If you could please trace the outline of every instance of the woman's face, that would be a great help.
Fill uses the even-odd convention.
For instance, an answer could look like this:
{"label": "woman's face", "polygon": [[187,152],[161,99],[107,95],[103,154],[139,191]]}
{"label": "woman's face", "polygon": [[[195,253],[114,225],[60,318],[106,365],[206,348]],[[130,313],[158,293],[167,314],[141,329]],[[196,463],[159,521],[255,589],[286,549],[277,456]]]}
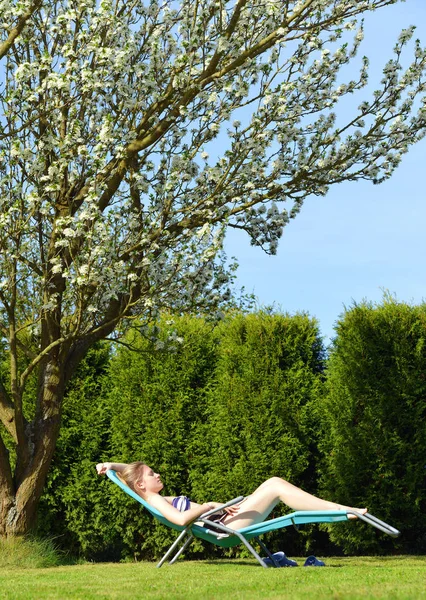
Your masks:
{"label": "woman's face", "polygon": [[143,484],[146,492],[152,492],[157,493],[161,491],[164,486],[161,480],[160,475],[156,473],[149,467],[145,464],[143,474]]}

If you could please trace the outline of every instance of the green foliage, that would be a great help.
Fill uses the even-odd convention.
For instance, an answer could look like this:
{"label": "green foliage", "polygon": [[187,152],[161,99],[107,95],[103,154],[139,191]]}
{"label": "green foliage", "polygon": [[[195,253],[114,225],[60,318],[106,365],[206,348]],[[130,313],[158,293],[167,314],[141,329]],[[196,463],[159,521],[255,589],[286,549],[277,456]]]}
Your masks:
{"label": "green foliage", "polygon": [[[197,317],[183,317],[173,322],[165,317],[161,322],[155,340],[140,336],[131,341],[137,352],[120,349],[111,364],[110,375],[112,384],[109,400],[112,422],[110,451],[102,458],[126,462],[142,460],[160,472],[169,495],[186,494],[191,497],[189,474],[197,459],[189,450],[195,430],[195,424],[202,419],[206,391],[213,375],[217,358],[217,344],[212,325]],[[123,542],[127,549],[126,555],[136,552],[136,556],[156,556],[171,543],[175,534],[160,526],[133,501],[123,510],[123,495],[121,491],[115,508],[118,520],[123,523]],[[167,351],[169,337],[182,339],[174,343],[174,352]],[[165,350],[157,350],[164,345]]]}
{"label": "green foliage", "polygon": [[[399,303],[387,298],[381,307],[363,303],[348,310],[339,322],[324,387],[324,352],[316,323],[305,315],[231,314],[216,328],[201,317],[162,318],[158,329],[126,337],[136,351],[120,346],[112,356],[104,345],[92,350],[67,391],[61,436],[41,506],[39,533],[57,536],[57,542],[73,554],[96,560],[157,558],[171,542],[175,534],[155,522],[141,507],[107,480],[95,477],[95,463],[105,460],[124,462],[143,460],[162,474],[168,495],[183,493],[198,501],[226,500],[240,494],[247,495],[269,476],[279,475],[312,492],[346,504],[369,507],[370,511],[402,530],[403,536],[397,542],[358,522],[329,527],[330,539],[346,552],[425,552],[425,475],[426,309]],[[296,553],[333,551],[326,533],[311,525],[297,534],[291,531],[270,534],[271,547]],[[224,551],[196,543],[186,556],[213,556]],[[239,549],[227,551],[229,555],[242,554]],[[318,473],[322,484],[318,491]]]}
{"label": "green foliage", "polygon": [[[185,494],[197,501],[225,500],[240,494],[248,495],[268,476],[281,475],[314,491],[315,453],[316,442],[310,408],[320,393],[323,367],[323,349],[316,323],[303,315],[290,316],[261,313],[250,315],[232,314],[217,328],[201,317],[181,317],[173,322],[165,316],[156,331],[146,331],[144,335],[130,335],[125,339],[135,350],[121,346],[112,357],[105,376],[108,355],[103,347],[89,355],[68,393],[61,436],[42,506],[44,530],[53,530],[72,551],[90,559],[158,558],[176,535],[157,523],[134,502],[108,481],[96,478],[94,468],[96,462],[107,460],[122,462],[142,460],[161,473],[168,495]],[[191,556],[217,554],[213,546],[206,549],[199,542],[191,547]]]}
{"label": "green foliage", "polygon": [[[312,475],[315,468],[313,425],[311,406],[316,402],[321,390],[323,362],[323,349],[316,322],[304,315],[272,315],[262,312],[255,314],[234,316],[226,320],[219,329],[220,353],[214,381],[207,393],[206,419],[199,423],[193,454],[198,457],[191,474],[194,496],[222,500],[249,494],[268,477],[281,476],[315,493],[315,485]],[[303,542],[303,538],[291,537],[291,548]],[[277,547],[282,543],[283,532],[275,535]]]}
{"label": "green foliage", "polygon": [[328,393],[322,404],[324,437],[322,441],[323,456],[322,471],[323,493],[343,503],[358,506],[367,506],[371,512],[396,526],[404,535],[396,542],[358,523],[353,527],[330,527],[330,537],[348,552],[366,551],[379,552],[398,549],[407,552],[424,552],[426,548],[426,473],[425,469],[426,441],[426,305],[410,306],[387,297],[381,307],[366,303],[355,305],[343,315],[337,326],[337,334],[328,367]]}

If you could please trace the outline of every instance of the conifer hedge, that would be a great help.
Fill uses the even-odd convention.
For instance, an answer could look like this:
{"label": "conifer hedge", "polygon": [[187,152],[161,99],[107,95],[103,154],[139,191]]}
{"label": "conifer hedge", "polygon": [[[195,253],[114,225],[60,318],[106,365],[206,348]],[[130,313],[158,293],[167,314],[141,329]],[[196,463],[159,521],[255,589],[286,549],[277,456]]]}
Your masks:
{"label": "conifer hedge", "polygon": [[[98,372],[93,388],[77,379],[69,395],[60,442],[43,501],[46,514],[52,515],[44,520],[45,528],[55,529],[55,517],[61,517],[61,532],[58,542],[84,557],[92,559],[156,558],[175,535],[158,524],[134,502],[108,481],[97,478],[94,468],[97,461],[112,460],[120,462],[143,460],[162,473],[168,495],[185,494],[198,501],[223,500],[250,492],[268,476],[280,474],[300,484],[314,485],[315,443],[310,434],[309,403],[314,403],[320,391],[324,357],[317,323],[305,315],[271,315],[261,312],[249,315],[231,315],[218,327],[199,317],[182,317],[171,322],[164,317],[153,341],[151,332],[130,339],[137,352],[120,347],[112,357],[105,376]],[[195,543],[187,555],[206,556],[216,551]],[[84,364],[78,376],[85,377]]]}
{"label": "conifer hedge", "polygon": [[[196,457],[191,474],[192,489],[195,498],[221,500],[249,494],[266,479],[273,476],[281,476],[311,492],[316,493],[317,430],[314,407],[321,393],[324,365],[324,350],[316,321],[303,314],[293,316],[260,312],[255,314],[240,314],[226,320],[218,329],[220,351],[212,384],[208,390],[205,419],[199,423],[193,453]],[[302,536],[293,530],[279,532],[270,536],[271,546],[280,549],[288,548],[293,553],[302,552],[314,542],[310,535],[312,528],[307,528]],[[280,504],[272,516],[277,516],[287,511]]]}
{"label": "conifer hedge", "polygon": [[[161,473],[168,495],[185,494],[196,501],[225,500],[252,492],[266,478],[278,474],[310,492],[353,506],[367,506],[373,513],[399,528],[403,535],[396,541],[360,523],[335,524],[329,528],[308,527],[299,534],[288,530],[270,535],[271,547],[291,554],[337,552],[355,553],[426,552],[426,306],[410,306],[388,298],[379,306],[363,303],[349,308],[336,325],[336,336],[328,361],[316,322],[306,315],[269,314],[266,310],[251,314],[230,314],[216,327],[200,316],[163,317],[158,329],[129,334],[124,341],[135,348],[98,346],[89,353],[68,389],[60,439],[40,509],[39,532],[56,537],[56,543],[73,554],[92,560],[158,559],[175,535],[154,521],[144,510],[107,480],[96,476],[95,463],[107,460],[122,462],[143,460]],[[222,552],[198,542],[185,555],[204,558]]]}
{"label": "conifer hedge", "polygon": [[336,327],[337,336],[328,362],[327,392],[322,403],[323,431],[321,443],[323,453],[322,468],[322,493],[352,506],[367,506],[372,513],[397,527],[403,534],[396,541],[362,524],[330,527],[330,536],[346,553],[363,552],[383,553],[387,552],[426,553],[426,305],[411,306],[387,297],[380,306],[365,302],[354,306],[343,315]]}

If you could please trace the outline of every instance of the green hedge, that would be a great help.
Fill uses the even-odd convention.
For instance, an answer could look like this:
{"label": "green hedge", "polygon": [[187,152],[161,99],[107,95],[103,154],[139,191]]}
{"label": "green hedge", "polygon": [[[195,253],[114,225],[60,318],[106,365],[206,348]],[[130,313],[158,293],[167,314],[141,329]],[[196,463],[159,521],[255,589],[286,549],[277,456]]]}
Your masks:
{"label": "green hedge", "polygon": [[330,527],[331,538],[347,552],[384,552],[425,553],[426,547],[426,305],[412,306],[397,302],[391,298],[386,298],[382,305],[377,306],[367,303],[356,305],[346,312],[337,324],[337,335],[328,365],[328,392],[322,404],[323,428],[322,492],[342,502],[357,506],[367,506],[372,513],[399,528],[404,534],[396,541],[364,525]]}
{"label": "green hedge", "polygon": [[[102,375],[103,364],[98,364],[96,355],[89,355],[68,395],[61,438],[43,501],[44,529],[58,532],[60,544],[88,559],[157,558],[174,536],[108,481],[96,478],[94,464],[106,459],[126,462],[141,459],[161,472],[169,495],[183,493],[198,501],[228,499],[240,493],[248,494],[268,476],[280,474],[300,484],[314,485],[316,441],[308,408],[320,392],[323,365],[323,350],[316,323],[303,314],[293,317],[260,313],[255,315],[233,315],[217,328],[198,317],[182,317],[171,323],[164,317],[154,342],[149,334],[131,339],[138,352],[121,347],[112,357],[106,375]],[[198,542],[187,555],[198,556],[216,554],[214,547],[205,548]],[[85,364],[95,369],[91,374],[85,373]],[[171,343],[175,347],[173,352],[167,351]],[[86,375],[91,384],[82,381]],[[165,350],[157,350],[164,343]]]}
{"label": "green hedge", "polygon": [[[182,317],[173,322],[166,318],[162,319],[156,342],[141,336],[132,342],[139,352],[120,349],[111,364],[110,375],[112,386],[108,399],[111,407],[112,423],[110,454],[102,458],[114,457],[117,461],[129,462],[141,459],[161,473],[168,495],[186,494],[191,497],[190,472],[197,457],[192,455],[190,449],[196,425],[203,417],[206,394],[214,372],[217,359],[218,344],[212,325],[197,317]],[[116,509],[124,523],[128,525],[124,537],[127,555],[131,552],[138,557],[149,558],[158,557],[174,538],[175,534],[157,523],[133,501],[128,510],[122,512],[120,504]],[[170,353],[170,336],[178,339],[171,345],[175,348]],[[158,350],[158,346],[164,345],[164,350]],[[202,547],[194,546],[196,552]],[[125,494],[121,493],[120,502]],[[108,490],[112,487],[108,482]]]}
{"label": "green hedge", "polygon": [[[207,394],[206,417],[198,426],[198,433],[195,437],[193,455],[198,456],[191,473],[194,497],[221,500],[249,494],[266,479],[273,476],[281,476],[315,494],[316,490],[315,478],[317,451],[316,428],[312,408],[321,393],[324,363],[324,351],[316,322],[305,315],[290,316],[261,312],[256,314],[238,315],[225,321],[218,330],[220,341],[220,353],[213,383]],[[280,532],[271,537],[271,546],[278,550],[286,548],[295,554],[312,545],[309,528],[302,537],[293,531]],[[272,516],[277,516],[286,510],[280,504]]]}
{"label": "green hedge", "polygon": [[[155,521],[108,480],[96,477],[94,465],[103,460],[129,461],[141,459],[162,473],[168,494],[183,493],[197,501],[222,500],[252,492],[265,478],[278,474],[309,491],[346,504],[368,507],[373,513],[399,528],[404,535],[395,541],[360,523],[305,528],[299,535],[291,530],[270,535],[271,547],[292,554],[338,552],[426,552],[425,498],[426,404],[426,305],[414,307],[387,298],[379,307],[366,303],[351,308],[340,319],[327,367],[317,323],[306,315],[258,314],[231,314],[217,327],[200,317],[163,318],[158,329],[127,337],[137,351],[120,346],[113,353],[101,344],[89,353],[67,391],[60,439],[40,509],[39,532],[55,535],[57,544],[74,554],[92,560],[156,559],[175,535]],[[217,555],[218,550],[196,543],[186,555],[194,557]]]}
{"label": "green hedge", "polygon": [[[39,533],[54,535],[60,547],[89,560],[116,560],[130,558],[153,558],[168,544],[175,535],[156,523],[139,505],[104,478],[96,477],[95,463],[107,460],[126,462],[142,459],[162,471],[169,493],[190,493],[187,484],[191,458],[186,449],[195,422],[199,421],[205,387],[214,370],[217,342],[212,339],[212,326],[197,318],[182,317],[175,326],[166,318],[160,325],[160,331],[148,331],[145,336],[130,334],[126,340],[135,350],[119,347],[112,357],[105,355],[106,349],[91,351],[80,367],[67,393],[59,442],[39,512]],[[175,340],[178,331],[183,341]]]}

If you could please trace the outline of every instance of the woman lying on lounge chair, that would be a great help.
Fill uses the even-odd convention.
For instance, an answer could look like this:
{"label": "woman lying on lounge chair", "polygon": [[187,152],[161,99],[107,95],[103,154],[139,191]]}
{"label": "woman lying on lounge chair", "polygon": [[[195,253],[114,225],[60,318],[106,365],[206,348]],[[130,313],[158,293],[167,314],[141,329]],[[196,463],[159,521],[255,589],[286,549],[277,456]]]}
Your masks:
{"label": "woman lying on lounge chair", "polygon": [[[218,521],[236,530],[264,521],[280,501],[296,511],[353,510],[364,515],[368,509],[354,508],[317,498],[286,481],[278,477],[272,477],[260,485],[253,493],[238,504],[226,508],[222,515],[215,515],[210,519]],[[212,509],[221,507],[221,503],[209,502],[201,505],[190,501],[184,496],[172,497],[161,496],[160,493],[164,486],[159,475],[142,462],[136,462],[129,464],[107,462],[98,464],[96,468],[99,475],[105,474],[107,470],[114,470],[127,485],[147,502],[158,510],[167,520],[177,525],[184,526]]]}

